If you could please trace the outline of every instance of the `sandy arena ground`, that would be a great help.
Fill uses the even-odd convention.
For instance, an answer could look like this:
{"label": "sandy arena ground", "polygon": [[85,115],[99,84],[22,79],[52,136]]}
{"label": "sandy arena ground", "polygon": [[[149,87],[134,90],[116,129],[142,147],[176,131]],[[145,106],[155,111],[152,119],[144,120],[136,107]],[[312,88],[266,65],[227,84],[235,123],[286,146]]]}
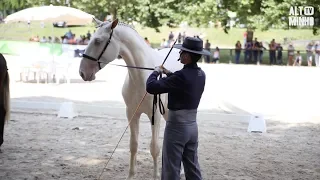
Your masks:
{"label": "sandy arena ground", "polygon": [[[100,173],[127,124],[124,113],[115,114],[111,116],[81,116],[72,120],[64,119],[59,119],[51,112],[40,113],[34,112],[19,112],[13,114],[5,132],[5,143],[0,154],[0,180],[38,180],[61,179],[65,180],[96,179]],[[199,152],[201,166],[204,179],[210,180],[217,179],[243,179],[247,180],[262,179],[320,179],[320,147],[319,136],[320,125],[313,122],[291,123],[267,119],[268,133],[264,134],[252,134],[245,132],[249,124],[245,121],[238,121],[208,113],[202,112],[199,116],[200,147]],[[150,130],[150,123],[144,115],[141,120],[138,158],[137,180],[152,180],[152,158],[149,152]],[[128,172],[129,150],[128,145],[129,135],[127,131],[101,179],[125,179]],[[161,132],[163,132],[164,123],[162,121]],[[162,142],[163,134],[160,134],[160,143]],[[107,111],[113,111],[110,107]]]}
{"label": "sandy arena ground", "polygon": [[[106,109],[102,112],[89,113],[84,108],[79,112],[79,116],[71,120],[56,118],[57,111],[45,110],[32,110],[13,108],[11,119],[5,129],[4,143],[1,148],[0,159],[0,180],[80,180],[84,179],[91,180],[97,179],[127,125],[124,106],[121,94],[121,87],[126,69],[106,67],[106,70],[101,73],[96,82],[86,83],[76,81],[69,85],[65,84],[58,85],[52,84],[32,84],[12,82],[11,89],[12,102],[22,101],[55,102],[72,101],[78,104],[100,105]],[[248,102],[243,100],[246,96],[232,96],[232,83],[224,83],[216,80],[221,85],[225,85],[225,95],[217,86],[208,85],[199,109],[198,119],[200,136],[199,141],[199,156],[204,180],[241,180],[272,179],[276,180],[307,179],[313,180],[320,179],[320,118],[315,116],[306,116],[305,112],[319,112],[317,106],[310,109],[305,108],[310,102],[304,94],[305,99],[298,108],[296,102],[302,98],[294,97],[294,101],[284,101],[291,96],[290,92],[281,96],[276,93],[268,97],[261,96],[260,103],[255,102],[256,88]],[[264,109],[266,114],[284,110],[294,113],[294,119],[287,116],[266,116],[267,128],[267,133],[247,133],[248,121],[244,116],[235,117],[218,108],[221,104],[216,99],[230,96],[235,102],[243,102],[243,107]],[[152,180],[152,157],[149,151],[151,132],[149,120],[143,114],[140,124],[140,133],[138,158],[137,180]],[[125,179],[128,173],[129,155],[129,128],[102,176],[104,180],[118,180]],[[13,59],[9,64],[9,70],[13,81],[17,79],[19,75],[16,61]],[[161,121],[160,146],[162,142],[165,121]],[[245,88],[249,83],[236,90],[235,94],[248,92]],[[264,94],[269,91],[267,85],[259,89],[259,93]],[[75,65],[73,77],[78,77]],[[225,79],[231,82],[232,77],[226,75]],[[278,102],[272,105],[268,104],[278,98]],[[115,74],[121,79],[114,79]],[[320,102],[314,99],[315,104]],[[209,77],[208,82],[213,81]],[[161,163],[161,155],[158,162]],[[292,109],[296,107],[300,110]]]}

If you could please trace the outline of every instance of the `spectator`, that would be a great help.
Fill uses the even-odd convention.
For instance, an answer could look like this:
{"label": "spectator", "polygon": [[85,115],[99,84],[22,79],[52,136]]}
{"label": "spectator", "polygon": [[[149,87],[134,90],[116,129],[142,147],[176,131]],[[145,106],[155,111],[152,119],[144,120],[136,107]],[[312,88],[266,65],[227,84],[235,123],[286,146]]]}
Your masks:
{"label": "spectator", "polygon": [[276,51],[276,46],[275,39],[273,39],[269,45],[269,55],[270,65],[276,64],[276,53],[275,49]]}
{"label": "spectator", "polygon": [[213,61],[211,62],[215,63],[219,63],[220,56],[220,52],[218,47],[216,47],[216,48],[213,55]]}
{"label": "spectator", "polygon": [[87,34],[87,39],[90,40],[91,38],[91,34],[89,30]]}
{"label": "spectator", "polygon": [[44,35],[40,40],[39,42],[42,43],[46,43],[47,41],[46,37]]}
{"label": "spectator", "polygon": [[48,36],[48,38],[47,42],[50,43],[54,43],[53,38],[52,40],[51,36]]}
{"label": "spectator", "polygon": [[264,47],[262,42],[260,42],[259,45],[259,50],[260,48],[259,55],[259,62],[261,65],[263,58],[263,53],[265,49],[266,51],[266,48]]}
{"label": "spectator", "polygon": [[293,63],[294,55],[294,50],[295,50],[293,46],[292,42],[290,42],[288,48],[288,60],[287,65],[291,66],[292,64],[293,66],[294,61]]}
{"label": "spectator", "polygon": [[68,44],[68,40],[66,36],[62,36],[61,39],[62,37],[62,43],[64,44]]}
{"label": "spectator", "polygon": [[246,42],[245,47],[245,55],[244,60],[245,64],[247,64],[251,62],[252,58],[252,42]]}
{"label": "spectator", "polygon": [[245,31],[243,35],[244,41],[244,43],[242,44],[246,45],[247,41],[247,31]]}
{"label": "spectator", "polygon": [[257,61],[258,63],[258,56],[260,47],[260,43],[258,41],[256,37],[253,43],[253,55],[255,64]]}
{"label": "spectator", "polygon": [[174,35],[172,31],[171,31],[168,38],[170,42],[171,41],[172,41],[174,37]]}
{"label": "spectator", "polygon": [[186,37],[186,32],[183,32],[182,39],[183,42]]}
{"label": "spectator", "polygon": [[[211,45],[208,39],[207,38],[205,45],[205,49],[209,51],[210,53],[210,47]],[[211,56],[207,55],[209,56],[205,56],[205,59],[206,63],[210,63],[211,61]]]}
{"label": "spectator", "polygon": [[237,42],[235,46],[235,63],[238,64],[240,63],[240,59],[241,49],[242,48],[241,45],[240,41],[237,41]]}
{"label": "spectator", "polygon": [[65,35],[65,38],[70,39],[71,39],[73,35],[70,29]]}
{"label": "spectator", "polygon": [[182,40],[182,36],[180,31],[178,35],[178,44],[181,44]]}
{"label": "spectator", "polygon": [[307,54],[307,58],[308,66],[312,66],[312,61],[313,53],[312,49],[313,51],[313,43],[311,42],[310,41],[306,48]]}
{"label": "spectator", "polygon": [[283,48],[280,43],[279,43],[276,50],[277,50],[277,64],[282,65],[283,63],[282,58],[282,54]]}
{"label": "spectator", "polygon": [[146,43],[150,46],[151,46],[149,41],[147,37],[144,38],[144,39]]}
{"label": "spectator", "polygon": [[315,47],[314,46],[315,52],[315,59],[316,67],[319,67],[320,65],[319,66],[320,56],[320,45],[319,41],[317,41]]}
{"label": "spectator", "polygon": [[168,43],[165,39],[164,37],[162,40],[162,42],[160,46],[162,48],[167,48],[168,47]]}
{"label": "spectator", "polygon": [[300,55],[300,51],[297,51],[296,58],[294,64],[294,66],[301,66],[302,60],[302,56]]}

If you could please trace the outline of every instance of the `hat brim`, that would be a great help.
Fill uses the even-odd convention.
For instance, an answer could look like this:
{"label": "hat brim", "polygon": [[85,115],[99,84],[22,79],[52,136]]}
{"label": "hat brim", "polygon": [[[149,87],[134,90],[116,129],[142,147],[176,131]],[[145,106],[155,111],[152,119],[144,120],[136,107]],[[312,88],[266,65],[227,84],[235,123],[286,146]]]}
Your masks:
{"label": "hat brim", "polygon": [[196,51],[188,49],[183,47],[182,44],[176,44],[178,45],[174,45],[173,47],[179,49],[184,50],[182,51],[187,51],[192,53],[204,55],[210,55],[208,56],[212,55],[210,51],[204,49],[201,51]]}

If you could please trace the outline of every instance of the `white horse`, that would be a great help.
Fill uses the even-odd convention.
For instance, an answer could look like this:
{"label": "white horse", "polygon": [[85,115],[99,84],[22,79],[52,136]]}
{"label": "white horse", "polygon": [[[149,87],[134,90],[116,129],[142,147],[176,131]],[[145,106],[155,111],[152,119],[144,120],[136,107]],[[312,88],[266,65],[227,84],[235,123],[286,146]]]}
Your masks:
{"label": "white horse", "polygon": [[[120,55],[128,66],[132,66],[152,68],[161,65],[166,55],[164,52],[159,52],[151,48],[137,32],[133,28],[126,24],[122,23],[118,23],[118,19],[111,22],[102,22],[96,19],[94,19],[98,26],[98,28],[89,43],[82,58],[79,70],[80,75],[84,81],[93,81],[97,72],[115,59]],[[128,68],[128,72],[122,90],[122,95],[126,105],[126,114],[129,121],[133,115],[146,90],[146,82],[148,77],[153,71]],[[136,156],[138,148],[139,124],[139,120],[142,113],[146,114],[151,122],[152,116],[153,95],[147,94],[139,109],[133,118],[130,125],[130,150],[131,154],[129,168],[129,174],[127,179],[132,179],[136,172]],[[158,107],[155,116],[155,123],[151,126],[152,130],[152,137],[150,147],[150,151],[153,158],[154,167],[153,178],[156,179],[159,177],[158,163],[158,159],[160,151],[159,142],[159,134],[161,115]],[[173,49],[170,55],[171,56],[164,65],[165,67],[173,72],[180,69],[184,66],[177,60],[179,56],[179,49]],[[167,94],[161,96],[166,112],[163,116],[166,121],[167,119]],[[174,60],[171,59],[175,56]]]}

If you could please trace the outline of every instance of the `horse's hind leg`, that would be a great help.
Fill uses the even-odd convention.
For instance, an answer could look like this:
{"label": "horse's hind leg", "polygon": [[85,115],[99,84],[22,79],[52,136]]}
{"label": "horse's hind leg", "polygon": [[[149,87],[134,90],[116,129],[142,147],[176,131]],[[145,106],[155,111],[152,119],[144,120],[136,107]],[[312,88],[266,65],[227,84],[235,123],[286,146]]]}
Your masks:
{"label": "horse's hind leg", "polygon": [[133,108],[128,108],[128,106],[126,112],[128,120],[128,121],[132,120],[131,121],[130,126],[130,152],[131,152],[129,168],[129,174],[127,178],[127,180],[129,180],[133,178],[136,172],[136,156],[138,148],[138,144],[139,128],[139,122],[141,114],[142,113],[136,113],[134,117],[132,118],[134,111]]}
{"label": "horse's hind leg", "polygon": [[[151,125],[152,131],[152,137],[150,145],[150,152],[153,158],[154,166],[153,178],[156,179],[157,179],[161,176],[160,175],[158,167],[158,158],[160,153],[159,140],[159,133],[160,129],[161,119],[160,113],[155,113],[154,121],[154,125]],[[148,116],[151,122],[152,119],[152,115],[148,115]]]}

